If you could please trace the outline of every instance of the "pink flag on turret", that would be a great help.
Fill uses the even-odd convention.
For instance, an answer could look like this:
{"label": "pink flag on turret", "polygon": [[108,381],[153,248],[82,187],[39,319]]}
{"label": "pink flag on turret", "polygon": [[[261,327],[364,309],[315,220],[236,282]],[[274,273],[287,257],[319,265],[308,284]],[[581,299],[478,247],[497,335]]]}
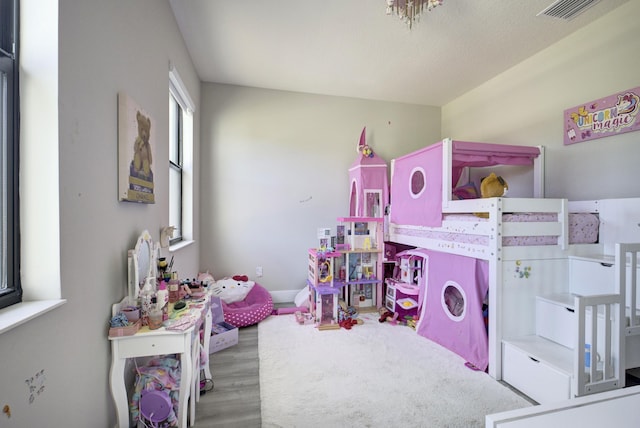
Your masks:
{"label": "pink flag on turret", "polygon": [[358,151],[361,151],[364,147],[366,144],[366,126],[364,126],[362,131],[361,134],[358,147]]}

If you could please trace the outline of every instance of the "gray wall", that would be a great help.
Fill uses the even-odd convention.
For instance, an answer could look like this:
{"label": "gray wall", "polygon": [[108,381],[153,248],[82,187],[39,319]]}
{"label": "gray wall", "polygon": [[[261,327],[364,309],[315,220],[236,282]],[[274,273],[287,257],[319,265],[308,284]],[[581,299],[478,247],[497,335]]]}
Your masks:
{"label": "gray wall", "polygon": [[[335,227],[337,217],[348,215],[348,169],[357,157],[356,149],[362,128],[367,127],[368,142],[379,156],[388,161],[393,158],[438,140],[440,133],[440,108],[367,101],[356,99],[303,94],[215,84],[203,84],[202,96],[201,199],[201,266],[211,271],[216,278],[238,274],[246,274],[267,287],[276,299],[288,297],[277,292],[285,290],[300,290],[306,286],[308,249],[317,245],[316,232],[319,227]],[[257,265],[263,267],[264,277],[255,277]]]}
{"label": "gray wall", "polygon": [[[52,157],[46,159],[27,152],[22,166],[25,188],[38,193],[22,199],[27,228],[54,214],[59,202],[59,223],[54,223],[55,232],[39,229],[39,237],[29,236],[24,245],[24,253],[36,252],[40,241],[51,249],[50,258],[60,258],[60,271],[42,272],[38,262],[27,256],[26,288],[37,287],[30,278],[39,278],[41,282],[60,282],[65,305],[0,335],[0,405],[11,405],[12,418],[0,414],[0,424],[3,428],[42,427],[106,427],[115,425],[115,413],[109,388],[110,344],[106,336],[112,303],[121,300],[126,291],[126,253],[143,229],[148,229],[154,238],[159,240],[159,229],[168,223],[168,175],[163,169],[168,163],[168,115],[169,61],[177,67],[195,103],[199,108],[200,84],[167,1],[144,0],[107,2],[100,0],[59,0],[58,5],[59,21],[58,42],[48,54],[41,52],[41,61],[58,55],[48,70],[37,64],[23,71],[25,84],[45,86],[30,88],[31,94],[58,93],[52,114],[58,116],[53,125],[47,122],[29,123],[23,113],[24,138],[34,140],[34,128],[46,128],[39,133],[49,138],[30,143],[46,153],[51,144],[59,144]],[[156,203],[152,205],[119,202],[117,198],[117,94],[120,90],[128,93],[154,118]],[[181,274],[192,276],[198,272],[199,250],[197,243],[177,253],[175,266]],[[56,20],[54,3],[49,0],[27,0],[43,20]],[[44,390],[29,404],[29,388],[24,381],[44,369]],[[46,47],[49,35],[24,27],[31,37],[40,37]],[[34,109],[39,97],[30,95],[25,101],[24,110]],[[52,81],[36,73],[60,76]],[[196,143],[199,138],[199,121],[196,114]],[[47,264],[47,254],[41,260]]]}
{"label": "gray wall", "polygon": [[640,1],[630,1],[602,18],[443,107],[442,112],[443,135],[464,140],[531,145],[544,145],[546,149],[546,196],[583,200],[640,196],[637,171],[640,158],[640,132],[633,132],[564,146],[563,113],[566,109],[639,86],[640,53],[640,20]]}

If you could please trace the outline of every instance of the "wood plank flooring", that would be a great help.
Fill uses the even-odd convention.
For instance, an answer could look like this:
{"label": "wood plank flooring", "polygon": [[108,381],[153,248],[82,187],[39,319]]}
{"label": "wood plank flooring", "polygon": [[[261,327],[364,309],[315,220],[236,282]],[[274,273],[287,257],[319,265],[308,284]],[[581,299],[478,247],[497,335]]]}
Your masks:
{"label": "wood plank flooring", "polygon": [[196,417],[194,427],[199,428],[261,428],[261,410],[259,372],[258,339],[258,327],[255,325],[239,329],[239,344],[210,355],[210,367],[214,384],[213,389],[200,396],[200,400],[196,405]]}

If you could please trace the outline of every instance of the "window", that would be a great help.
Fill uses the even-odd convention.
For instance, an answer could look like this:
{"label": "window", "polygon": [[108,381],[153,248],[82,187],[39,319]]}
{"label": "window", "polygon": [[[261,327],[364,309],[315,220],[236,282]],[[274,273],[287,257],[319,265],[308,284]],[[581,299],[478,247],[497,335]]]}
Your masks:
{"label": "window", "polygon": [[169,222],[171,226],[175,227],[171,242],[172,244],[182,240],[182,208],[183,168],[183,136],[183,111],[180,105],[172,94],[170,94],[169,127],[170,136],[169,142]]}
{"label": "window", "polygon": [[192,220],[193,216],[193,176],[192,172],[193,166],[193,103],[185,87],[176,70],[172,67],[169,75],[170,79],[169,108],[169,226],[175,227],[174,232],[169,245],[174,245],[192,240],[193,230]]}
{"label": "window", "polygon": [[19,33],[18,29],[19,13],[18,0],[0,0],[0,112],[2,116],[0,123],[0,137],[2,144],[0,152],[0,177],[1,191],[0,210],[1,214],[0,237],[0,309],[22,301],[22,290],[20,280],[20,227],[18,189],[19,167],[19,99],[18,81],[19,75],[18,59]]}

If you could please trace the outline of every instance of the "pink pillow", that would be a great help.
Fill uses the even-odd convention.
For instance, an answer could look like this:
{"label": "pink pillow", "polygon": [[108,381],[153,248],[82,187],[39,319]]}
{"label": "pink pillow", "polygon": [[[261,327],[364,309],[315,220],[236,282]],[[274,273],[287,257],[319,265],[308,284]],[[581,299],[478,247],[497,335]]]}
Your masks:
{"label": "pink pillow", "polygon": [[452,191],[454,199],[458,200],[469,199],[473,199],[478,198],[478,192],[473,182],[460,186],[459,186]]}

